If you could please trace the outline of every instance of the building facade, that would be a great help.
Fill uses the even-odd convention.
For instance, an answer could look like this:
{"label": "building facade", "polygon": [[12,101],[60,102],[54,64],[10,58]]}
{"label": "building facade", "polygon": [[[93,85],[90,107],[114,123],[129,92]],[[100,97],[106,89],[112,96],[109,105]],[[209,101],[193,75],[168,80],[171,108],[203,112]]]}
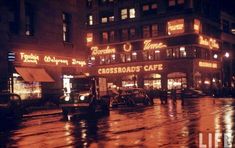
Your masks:
{"label": "building facade", "polygon": [[69,87],[69,79],[71,75],[75,75],[86,71],[86,61],[85,44],[83,28],[84,16],[81,12],[85,12],[80,7],[83,1],[70,0],[66,1],[62,0],[51,1],[45,0],[34,1],[30,0],[2,0],[0,7],[0,30],[1,34],[0,39],[0,91],[10,91],[19,94],[22,99],[26,99],[43,98],[60,93],[64,87]]}
{"label": "building facade", "polygon": [[222,85],[221,80],[222,76],[221,69],[221,62],[220,58],[222,49],[221,44],[220,15],[219,0],[209,1],[211,0],[128,0],[124,1],[110,0],[103,0],[97,1],[91,0],[87,0],[86,9],[87,7],[87,32],[86,36],[87,42],[87,47],[90,53],[88,65],[91,69],[91,74],[103,76],[108,78],[109,87],[141,87],[159,89],[178,89],[188,87],[192,87],[207,90]]}

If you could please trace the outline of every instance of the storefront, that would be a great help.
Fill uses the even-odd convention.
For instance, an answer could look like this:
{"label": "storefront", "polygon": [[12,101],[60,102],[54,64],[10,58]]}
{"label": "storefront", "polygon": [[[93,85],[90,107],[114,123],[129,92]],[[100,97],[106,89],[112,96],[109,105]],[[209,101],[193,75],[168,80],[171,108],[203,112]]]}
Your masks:
{"label": "storefront", "polygon": [[12,62],[11,76],[9,79],[9,90],[20,95],[23,100],[28,99],[37,99],[50,97],[54,97],[57,95],[62,95],[63,91],[63,87],[70,91],[69,82],[68,83],[70,77],[71,79],[71,75],[77,75],[81,73],[81,72],[86,73],[86,61],[78,58],[67,57],[50,55],[44,53],[23,51],[21,52],[15,52],[15,61]]}

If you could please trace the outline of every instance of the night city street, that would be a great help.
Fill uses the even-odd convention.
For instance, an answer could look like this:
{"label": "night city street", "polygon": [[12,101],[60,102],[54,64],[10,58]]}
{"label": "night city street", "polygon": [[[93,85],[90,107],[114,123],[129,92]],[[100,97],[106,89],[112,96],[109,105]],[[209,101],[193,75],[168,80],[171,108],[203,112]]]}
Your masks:
{"label": "night city street", "polygon": [[[177,100],[176,105],[172,104],[172,100],[169,100],[168,104],[161,104],[159,99],[155,99],[155,103],[154,106],[147,107],[139,106],[130,108],[122,107],[115,109],[111,109],[110,115],[108,116],[97,115],[93,118],[85,116],[75,117],[70,121],[65,121],[60,114],[43,116],[26,117],[19,123],[17,127],[1,132],[0,137],[0,141],[1,147],[40,147],[44,148],[65,147],[109,147],[162,147],[166,148],[177,147],[199,147],[199,133],[202,133],[203,139],[202,144],[206,145],[206,141],[209,133],[213,135],[216,133],[225,134],[230,134],[231,137],[235,137],[235,126],[234,122],[235,118],[235,100],[228,98],[224,99],[202,98],[198,99],[186,99],[182,107],[181,100]],[[233,138],[233,147],[235,147],[235,139]],[[220,148],[222,143],[218,141],[219,146]]]}

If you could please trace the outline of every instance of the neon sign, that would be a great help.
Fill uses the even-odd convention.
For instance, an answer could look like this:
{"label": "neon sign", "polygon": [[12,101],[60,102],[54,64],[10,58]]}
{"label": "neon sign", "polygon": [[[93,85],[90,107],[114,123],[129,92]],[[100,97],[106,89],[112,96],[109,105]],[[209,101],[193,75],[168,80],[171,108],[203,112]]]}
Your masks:
{"label": "neon sign", "polygon": [[168,46],[162,43],[152,43],[152,40],[145,40],[144,43],[144,49],[142,50],[147,50],[158,49],[163,48]]}
{"label": "neon sign", "polygon": [[207,62],[199,61],[199,67],[213,68],[217,68],[218,67],[217,63],[209,62]]}
{"label": "neon sign", "polygon": [[79,66],[83,67],[87,64],[86,63],[85,61],[79,61],[75,59],[72,59],[72,65],[81,65]]}
{"label": "neon sign", "polygon": [[123,46],[123,50],[126,52],[130,52],[132,49],[132,45],[128,42],[129,43],[125,43]]}
{"label": "neon sign", "polygon": [[212,38],[208,38],[201,36],[199,36],[199,44],[209,47],[211,49],[219,49],[219,42],[218,44],[216,40]]}
{"label": "neon sign", "polygon": [[147,72],[152,71],[163,70],[163,64],[153,64],[149,65],[142,65],[144,66],[140,65],[136,66],[117,67],[103,68],[99,68],[98,70],[98,74],[118,74],[133,73],[137,73],[143,71]]}
{"label": "neon sign", "polygon": [[110,46],[105,47],[107,48],[101,49],[100,49],[96,46],[92,47],[91,46],[92,54],[93,55],[99,55],[108,54],[112,54],[116,53],[116,48],[110,48]]}
{"label": "neon sign", "polygon": [[69,64],[68,60],[64,59],[59,59],[55,57],[48,56],[44,56],[44,62],[49,63],[55,63],[55,65],[63,64],[68,65],[69,65]]}
{"label": "neon sign", "polygon": [[32,54],[26,54],[22,52],[20,54],[20,59],[25,63],[33,63],[38,64],[39,60],[39,56],[35,54],[30,53]]}
{"label": "neon sign", "polygon": [[168,24],[168,33],[169,35],[174,34],[183,33],[184,31],[184,19],[176,19],[178,20],[169,21]]}

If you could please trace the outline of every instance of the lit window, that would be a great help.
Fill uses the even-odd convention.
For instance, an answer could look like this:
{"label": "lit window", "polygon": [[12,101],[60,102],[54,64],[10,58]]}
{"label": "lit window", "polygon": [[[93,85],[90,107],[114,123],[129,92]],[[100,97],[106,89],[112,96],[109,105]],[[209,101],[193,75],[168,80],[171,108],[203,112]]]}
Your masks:
{"label": "lit window", "polygon": [[107,23],[108,22],[108,18],[106,17],[102,17],[101,22],[103,23]]}
{"label": "lit window", "polygon": [[124,62],[122,63],[126,62],[126,59],[125,54],[120,54],[121,62]]}
{"label": "lit window", "polygon": [[128,16],[127,9],[122,9],[121,12],[121,19],[123,20],[128,18]]}
{"label": "lit window", "polygon": [[71,38],[71,33],[70,35],[71,31],[70,32],[71,28],[71,15],[67,13],[63,13],[62,15],[63,23],[63,29],[62,27],[63,33],[63,41],[66,42],[70,42]]}
{"label": "lit window", "polygon": [[149,38],[150,36],[150,27],[148,26],[144,26],[143,29],[143,37],[145,38]]}
{"label": "lit window", "polygon": [[116,56],[117,55],[113,54],[111,56],[111,63],[115,63],[116,61]]}
{"label": "lit window", "polygon": [[154,37],[158,36],[158,26],[159,25],[155,24],[153,25],[152,26],[152,36]]}
{"label": "lit window", "polygon": [[184,33],[184,19],[176,19],[178,20],[168,21],[167,25],[169,26],[167,26],[168,30],[168,35],[177,34]]}
{"label": "lit window", "polygon": [[133,8],[129,9],[129,18],[135,18],[135,10],[136,9]]}
{"label": "lit window", "polygon": [[131,62],[131,56],[128,52],[128,54],[126,54],[126,60],[127,62]]}
{"label": "lit window", "polygon": [[93,17],[94,16],[90,15],[88,17],[88,25],[93,25]]}
{"label": "lit window", "polygon": [[149,5],[143,5],[142,10],[144,11],[148,11],[149,9]]}
{"label": "lit window", "polygon": [[160,60],[160,51],[159,50],[155,50],[155,60]]}
{"label": "lit window", "polygon": [[183,0],[178,0],[178,4],[184,4],[185,1]]}
{"label": "lit window", "polygon": [[100,63],[101,65],[105,63],[105,57],[104,56],[100,56]]}
{"label": "lit window", "polygon": [[114,16],[110,16],[109,18],[109,22],[113,22],[114,20]]}
{"label": "lit window", "polygon": [[168,2],[169,6],[175,6],[176,4],[176,0],[169,0]]}
{"label": "lit window", "polygon": [[132,52],[132,61],[136,61],[137,59],[137,53],[136,52]]}
{"label": "lit window", "polygon": [[151,5],[151,9],[154,9],[152,10],[157,9],[157,4],[155,3]]}
{"label": "lit window", "polygon": [[87,33],[86,42],[87,40],[87,45],[91,45],[93,42],[93,33]]}
{"label": "lit window", "polygon": [[201,32],[200,31],[200,21],[198,19],[194,19],[194,31],[197,33]]}
{"label": "lit window", "polygon": [[185,47],[180,47],[180,57],[186,57],[187,54],[186,53]]}

